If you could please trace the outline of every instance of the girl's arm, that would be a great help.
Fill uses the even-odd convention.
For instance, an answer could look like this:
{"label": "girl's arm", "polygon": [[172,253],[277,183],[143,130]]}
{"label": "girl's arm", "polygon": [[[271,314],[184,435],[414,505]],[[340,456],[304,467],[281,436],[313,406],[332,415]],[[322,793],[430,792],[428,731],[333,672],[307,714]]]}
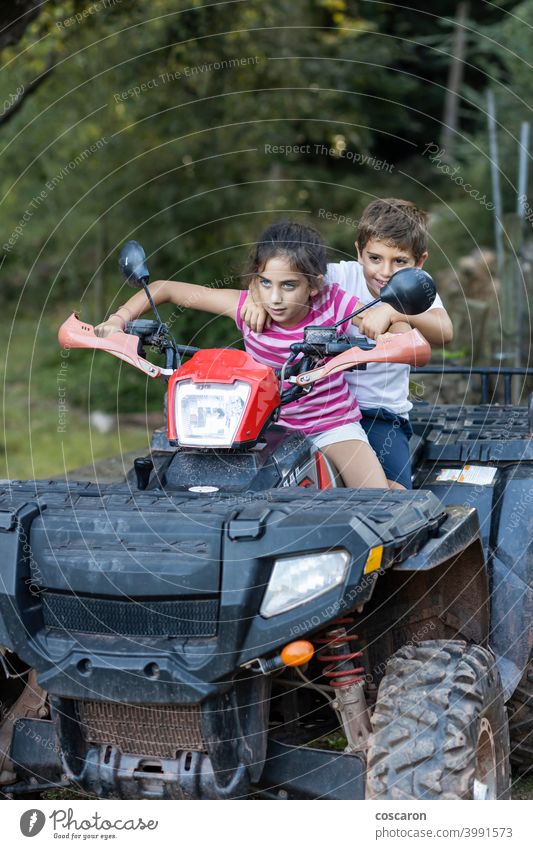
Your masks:
{"label": "girl's arm", "polygon": [[362,333],[370,338],[376,339],[379,335],[391,330],[392,325],[406,322],[412,327],[418,329],[431,345],[443,345],[453,340],[453,325],[445,309],[441,308],[430,309],[421,314],[412,316],[405,316],[386,304],[381,304],[363,315],[355,317],[352,321]]}
{"label": "girl's arm", "polygon": [[410,324],[406,321],[404,316],[404,320],[400,321],[396,321],[390,325],[389,329],[384,333],[379,334],[376,338],[376,343],[394,334],[401,333],[409,332],[412,328]]}
{"label": "girl's arm", "polygon": [[[190,308],[235,318],[236,311],[241,291],[232,289],[219,289],[182,282],[160,280],[148,285],[151,295],[156,306],[165,303],[172,303],[184,308]],[[104,322],[95,327],[96,335],[104,337],[123,329],[128,321],[134,320],[149,310],[150,305],[144,291],[139,291]]]}
{"label": "girl's arm", "polygon": [[261,333],[265,330],[269,329],[271,325],[271,318],[263,307],[255,303],[251,289],[249,289],[247,296],[240,313],[241,320],[255,333]]}
{"label": "girl's arm", "polygon": [[395,311],[386,304],[381,304],[377,306],[361,315],[353,317],[351,321],[359,330],[363,334],[369,338],[374,339],[390,330],[391,326],[396,320],[392,315]]}

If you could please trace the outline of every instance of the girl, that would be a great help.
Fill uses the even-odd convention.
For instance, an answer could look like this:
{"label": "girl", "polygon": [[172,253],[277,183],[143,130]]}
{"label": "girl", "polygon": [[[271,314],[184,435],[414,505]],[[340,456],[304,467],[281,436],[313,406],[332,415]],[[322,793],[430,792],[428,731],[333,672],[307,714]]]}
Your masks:
{"label": "girl", "polygon": [[[319,234],[314,228],[292,222],[282,222],[270,226],[261,236],[251,256],[245,279],[255,301],[266,310],[271,319],[271,328],[259,334],[253,332],[242,322],[241,313],[248,291],[227,289],[219,290],[182,282],[156,281],[149,286],[155,305],[168,302],[233,318],[243,335],[246,349],[255,359],[279,370],[289,355],[291,343],[303,340],[304,326],[311,325],[330,326],[357,308],[357,299],[346,294],[336,284],[324,285],[327,256]],[[388,488],[385,475],[359,421],[361,415],[356,401],[350,393],[344,374],[339,373],[317,382],[309,394],[282,408],[279,424],[304,432],[340,472],[346,487]],[[123,329],[127,323],[147,311],[149,306],[145,293],[140,291],[95,329],[98,336],[105,336]],[[348,322],[340,328],[346,332]]]}

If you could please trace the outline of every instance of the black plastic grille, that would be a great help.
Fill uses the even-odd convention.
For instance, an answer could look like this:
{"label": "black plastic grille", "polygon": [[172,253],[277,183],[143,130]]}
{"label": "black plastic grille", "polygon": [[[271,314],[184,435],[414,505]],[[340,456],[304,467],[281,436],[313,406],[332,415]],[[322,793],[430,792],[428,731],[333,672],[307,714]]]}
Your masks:
{"label": "black plastic grille", "polygon": [[133,636],[170,637],[209,637],[217,634],[218,599],[142,601],[105,599],[48,592],[43,592],[42,599],[45,627],[71,632]]}

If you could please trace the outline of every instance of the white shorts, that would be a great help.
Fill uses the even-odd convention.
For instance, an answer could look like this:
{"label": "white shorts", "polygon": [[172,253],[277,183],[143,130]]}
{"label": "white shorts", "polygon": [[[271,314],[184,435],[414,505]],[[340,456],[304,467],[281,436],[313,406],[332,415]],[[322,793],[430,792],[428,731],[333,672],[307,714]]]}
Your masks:
{"label": "white shorts", "polygon": [[316,448],[320,449],[332,444],[337,443],[354,440],[361,441],[369,444],[367,434],[359,422],[354,422],[337,427],[318,434],[312,434],[307,436]]}

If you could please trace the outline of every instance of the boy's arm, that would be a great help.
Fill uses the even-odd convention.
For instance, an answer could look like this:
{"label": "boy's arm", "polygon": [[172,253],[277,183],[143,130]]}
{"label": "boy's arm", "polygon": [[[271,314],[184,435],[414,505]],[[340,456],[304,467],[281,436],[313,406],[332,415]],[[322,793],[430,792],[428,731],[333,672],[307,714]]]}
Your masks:
{"label": "boy's arm", "polygon": [[[151,295],[156,306],[169,302],[184,308],[191,308],[234,318],[241,292],[233,289],[218,289],[181,282],[160,280],[148,285]],[[149,310],[150,305],[144,291],[139,291],[105,321],[96,327],[95,331],[98,336],[106,336],[118,330],[123,330],[127,322],[134,320]]]}
{"label": "boy's arm", "polygon": [[[418,329],[421,333],[431,345],[440,346],[451,342],[453,338],[453,326],[450,318],[447,312],[444,308],[437,307],[419,315],[411,316],[406,316],[411,327]],[[405,320],[406,317],[396,312],[397,320]]]}

